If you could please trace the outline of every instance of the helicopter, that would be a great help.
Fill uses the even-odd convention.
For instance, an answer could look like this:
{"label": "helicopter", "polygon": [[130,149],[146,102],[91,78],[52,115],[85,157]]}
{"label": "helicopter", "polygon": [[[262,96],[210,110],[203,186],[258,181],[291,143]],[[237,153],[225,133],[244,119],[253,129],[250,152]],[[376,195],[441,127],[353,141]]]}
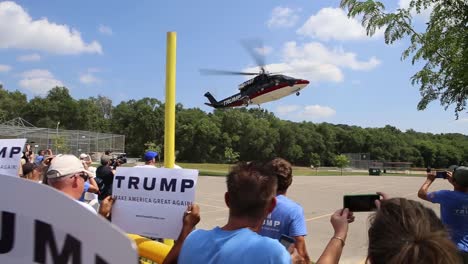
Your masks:
{"label": "helicopter", "polygon": [[300,95],[300,91],[306,87],[310,82],[307,80],[294,78],[286,75],[275,73],[269,73],[265,68],[264,59],[255,53],[250,52],[260,68],[260,72],[256,73],[250,72],[242,72],[219,70],[203,69],[199,71],[204,74],[229,75],[255,75],[255,77],[244,82],[238,86],[239,92],[224,99],[219,101],[218,102],[210,92],[207,92],[203,95],[208,98],[209,102],[205,104],[214,108],[224,108],[248,106],[251,104],[255,104],[259,105],[267,102],[274,101],[294,93],[298,96]]}

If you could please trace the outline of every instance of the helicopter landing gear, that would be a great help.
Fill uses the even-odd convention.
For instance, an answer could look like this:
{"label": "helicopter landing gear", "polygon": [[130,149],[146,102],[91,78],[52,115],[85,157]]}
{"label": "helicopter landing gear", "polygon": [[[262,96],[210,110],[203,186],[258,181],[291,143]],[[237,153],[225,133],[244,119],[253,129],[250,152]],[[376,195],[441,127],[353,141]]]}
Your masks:
{"label": "helicopter landing gear", "polygon": [[296,92],[296,96],[299,96],[300,94],[300,92]]}

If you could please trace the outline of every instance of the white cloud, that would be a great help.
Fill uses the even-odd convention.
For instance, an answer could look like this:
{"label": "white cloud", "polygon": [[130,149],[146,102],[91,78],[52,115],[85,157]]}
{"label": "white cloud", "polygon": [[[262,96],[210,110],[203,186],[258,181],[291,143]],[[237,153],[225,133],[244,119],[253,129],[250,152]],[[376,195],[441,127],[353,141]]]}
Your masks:
{"label": "white cloud", "polygon": [[91,73],[89,71],[88,73],[80,75],[80,77],[79,79],[81,83],[86,84],[91,84],[98,83],[101,81]]}
{"label": "white cloud", "polygon": [[298,105],[281,105],[277,107],[275,112],[280,115],[287,115],[298,110],[301,107]]}
{"label": "white cloud", "polygon": [[41,57],[39,54],[35,53],[31,54],[22,55],[17,57],[17,61],[24,62],[33,62],[40,61]]}
{"label": "white cloud", "polygon": [[321,119],[331,117],[335,115],[336,111],[332,108],[327,106],[313,105],[309,105],[303,108],[305,109],[299,113],[299,117],[300,117],[305,120],[317,119]]}
{"label": "white cloud", "polygon": [[0,64],[0,72],[7,72],[11,70],[11,66],[2,64]]}
{"label": "white cloud", "polygon": [[107,26],[103,25],[99,25],[98,30],[101,33],[105,35],[111,36],[112,34],[113,36],[113,32],[111,28]]}
{"label": "white cloud", "polygon": [[306,121],[324,119],[334,116],[337,112],[332,108],[327,106],[313,105],[302,106],[296,105],[284,105],[277,107],[275,112],[279,115],[294,121]]}
{"label": "white cloud", "polygon": [[[348,18],[344,10],[340,8],[322,8],[317,14],[313,15],[306,21],[304,25],[297,30],[298,34],[326,41],[331,40],[360,40],[371,39],[366,34],[365,29],[356,18]],[[378,30],[374,36],[376,38],[383,35],[383,30]]]}
{"label": "white cloud", "polygon": [[271,17],[268,21],[267,24],[269,28],[284,28],[293,27],[297,22],[299,18],[299,17],[296,13],[300,11],[298,10],[294,10],[290,8],[278,6],[274,8],[272,12]]}
{"label": "white cloud", "polygon": [[52,73],[47,70],[39,69],[35,69],[29,71],[23,72],[21,75],[22,79],[19,82],[19,86],[28,90],[35,94],[42,95],[46,94],[48,91],[57,86],[64,86],[62,82],[56,79],[55,78]]}
{"label": "white cloud", "polygon": [[10,1],[0,2],[0,48],[9,48],[26,49],[46,51],[52,53],[61,54],[102,53],[102,47],[98,42],[94,41],[90,43],[85,43],[81,37],[81,33],[75,29],[71,28],[64,24],[58,24],[50,22],[45,17],[34,21],[31,17],[22,7],[15,3]]}
{"label": "white cloud", "polygon": [[[428,21],[432,12],[434,5],[430,5],[427,9],[423,9],[418,15],[417,11],[413,8],[411,9],[410,14],[414,17],[421,20],[426,21]],[[398,7],[404,9],[409,8],[411,0],[399,0]]]}
{"label": "white cloud", "polygon": [[265,56],[269,54],[273,51],[273,48],[269,46],[264,46],[262,47],[258,47],[253,49],[257,52],[257,53],[263,56]]}
{"label": "white cloud", "polygon": [[[318,42],[313,42],[307,43],[302,46],[297,46],[296,42],[288,42],[284,45],[283,52],[283,62],[279,63],[266,65],[266,69],[270,72],[279,72],[299,78],[303,78],[315,83],[323,81],[336,82],[341,82],[345,78],[341,68],[346,68],[358,71],[368,71],[373,69],[381,63],[376,57],[372,57],[366,61],[361,61],[357,59],[357,55],[351,52],[347,52],[340,48],[331,49]],[[255,72],[260,70],[257,67],[243,69],[248,72]]]}

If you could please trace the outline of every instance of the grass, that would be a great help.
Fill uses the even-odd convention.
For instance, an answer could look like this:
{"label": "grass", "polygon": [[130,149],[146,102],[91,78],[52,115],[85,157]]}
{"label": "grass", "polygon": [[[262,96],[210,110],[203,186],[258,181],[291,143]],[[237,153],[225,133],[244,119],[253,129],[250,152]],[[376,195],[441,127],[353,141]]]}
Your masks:
{"label": "grass", "polygon": [[[183,168],[192,169],[199,169],[200,175],[209,176],[226,176],[230,167],[233,165],[231,164],[223,164],[201,163],[179,163],[177,164]],[[326,168],[317,170],[307,167],[293,166],[293,174],[299,176],[332,176],[341,175],[340,170],[324,169]],[[394,173],[380,174],[383,176],[425,176],[425,172],[413,171],[412,170],[411,174],[399,173]],[[343,170],[343,176],[367,176],[368,172],[363,170],[359,171],[351,171]]]}
{"label": "grass", "polygon": [[[226,176],[232,164],[225,164],[203,163],[177,163],[180,167],[187,169],[194,169],[199,170],[199,175],[208,176]],[[337,176],[341,175],[341,171],[338,169],[330,168],[326,168],[312,169],[308,167],[294,166],[293,169],[293,175],[298,176]],[[382,173],[381,176],[397,176],[416,177],[425,176],[427,172],[423,171],[410,171],[411,174],[399,173]],[[345,169],[342,175],[345,176],[368,176],[368,172],[365,170],[358,170],[352,171]],[[122,167],[130,167],[134,166],[134,164],[123,164]]]}

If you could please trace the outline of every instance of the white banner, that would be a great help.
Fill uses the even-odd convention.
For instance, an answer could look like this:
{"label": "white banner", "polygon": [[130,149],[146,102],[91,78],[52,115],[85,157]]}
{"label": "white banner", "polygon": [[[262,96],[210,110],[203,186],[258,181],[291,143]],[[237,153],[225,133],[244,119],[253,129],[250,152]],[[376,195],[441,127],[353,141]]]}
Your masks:
{"label": "white banner", "polygon": [[132,168],[118,167],[114,178],[113,189],[113,196],[116,200],[113,207],[112,216],[112,222],[127,232],[150,237],[165,238],[170,238],[174,239],[178,237],[182,226],[182,219],[184,212],[189,204],[193,203],[195,196],[195,191],[198,175],[198,170],[178,169],[152,168],[140,168],[136,167]]}
{"label": "white banner", "polygon": [[22,151],[26,141],[26,139],[0,139],[0,175],[6,175],[10,176],[19,177],[18,173],[20,165],[20,160],[22,156]]}
{"label": "white banner", "polygon": [[125,263],[137,263],[138,256],[133,242],[115,226],[103,218],[91,212],[76,201],[62,193],[45,185],[19,178],[9,177],[0,177],[0,263],[16,264],[41,263],[96,264]]}

